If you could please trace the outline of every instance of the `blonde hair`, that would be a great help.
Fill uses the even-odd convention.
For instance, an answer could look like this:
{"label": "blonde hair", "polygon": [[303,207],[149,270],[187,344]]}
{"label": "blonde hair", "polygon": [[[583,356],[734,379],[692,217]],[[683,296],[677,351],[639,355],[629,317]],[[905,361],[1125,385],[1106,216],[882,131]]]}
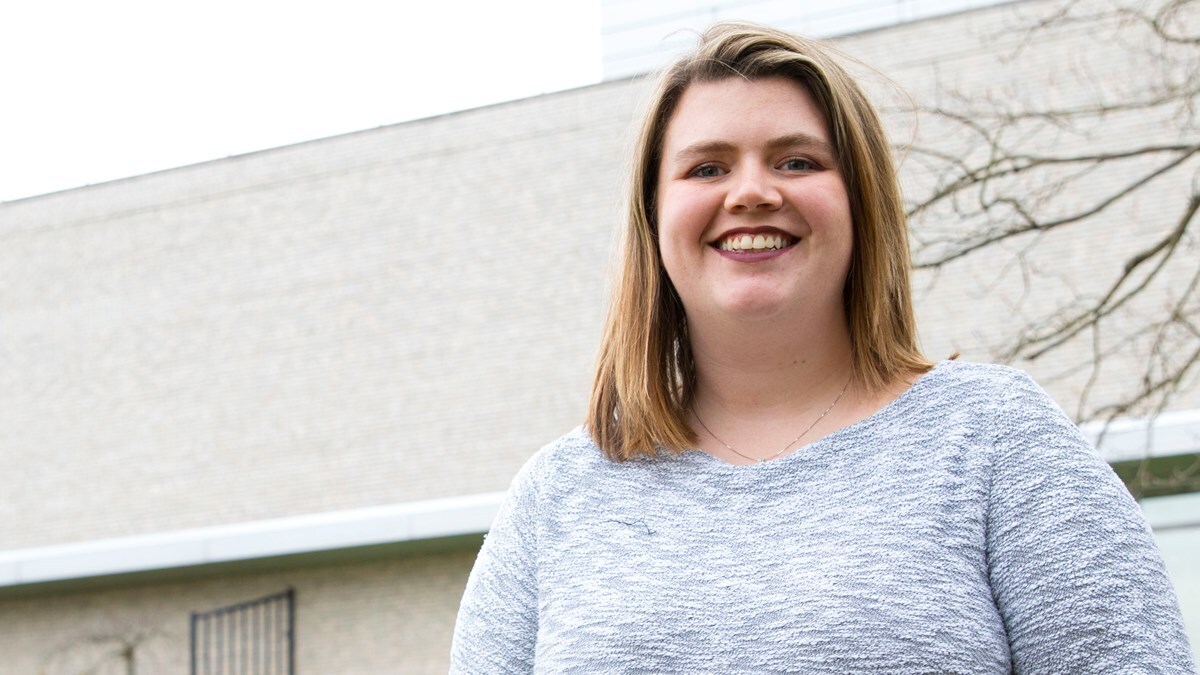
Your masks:
{"label": "blonde hair", "polygon": [[851,262],[844,290],[844,304],[849,323],[855,380],[869,391],[876,391],[903,374],[926,371],[930,366],[917,347],[909,283],[909,252],[904,209],[887,139],[877,114],[861,89],[837,61],[839,54],[828,45],[767,27],[740,23],[717,23],[702,35],[697,50],[664,69],[642,122],[631,171],[622,254],[601,344],[586,426],[607,457],[617,462],[653,454],[660,448],[677,452],[695,443],[696,437],[687,419],[694,390],[694,366],[684,308],[660,261],[655,211],[658,173],[665,130],[678,103],[689,84],[738,77],[750,79],[784,76],[806,88],[824,114],[833,136],[838,165],[849,195],[854,237]]}

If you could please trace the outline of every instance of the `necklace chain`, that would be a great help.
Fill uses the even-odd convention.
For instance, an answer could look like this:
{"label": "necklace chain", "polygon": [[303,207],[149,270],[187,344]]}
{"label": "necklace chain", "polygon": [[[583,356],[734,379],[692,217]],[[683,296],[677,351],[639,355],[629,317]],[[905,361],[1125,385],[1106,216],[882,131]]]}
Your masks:
{"label": "necklace chain", "polygon": [[780,450],[766,458],[758,458],[742,453],[715,435],[702,420],[694,407],[690,410],[703,429],[713,438],[730,451],[739,456],[759,463],[775,459],[784,453],[816,426],[837,404],[847,390],[851,377],[847,381],[833,402],[807,427],[796,437]]}

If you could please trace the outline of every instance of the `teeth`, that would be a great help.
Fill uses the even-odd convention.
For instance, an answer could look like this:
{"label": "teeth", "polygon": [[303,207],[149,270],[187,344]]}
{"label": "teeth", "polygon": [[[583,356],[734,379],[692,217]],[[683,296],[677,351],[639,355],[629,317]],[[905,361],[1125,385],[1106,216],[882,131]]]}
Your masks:
{"label": "teeth", "polygon": [[753,235],[744,234],[729,237],[720,241],[718,247],[724,251],[736,251],[780,249],[789,244],[791,239],[782,235]]}

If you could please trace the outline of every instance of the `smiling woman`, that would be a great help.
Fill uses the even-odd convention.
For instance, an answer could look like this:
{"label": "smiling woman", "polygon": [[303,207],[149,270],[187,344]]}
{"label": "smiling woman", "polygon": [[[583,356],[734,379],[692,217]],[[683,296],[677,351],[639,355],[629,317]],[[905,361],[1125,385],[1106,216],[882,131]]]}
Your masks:
{"label": "smiling woman", "polygon": [[1181,619],[1164,567],[1138,508],[1112,472],[1046,394],[1025,375],[1005,367],[925,360],[917,348],[909,290],[907,232],[887,140],[872,107],[829,46],[760,26],[719,23],[703,35],[698,50],[666,69],[645,120],[634,160],[623,259],[601,348],[587,423],[539,451],[517,476],[473,569],[455,629],[453,673],[574,672],[1193,672]]}
{"label": "smiling woman", "polygon": [[850,263],[852,232],[849,201],[823,114],[805,88],[783,76],[755,80],[735,78],[693,84],[683,95],[665,136],[656,192],[658,199],[658,232],[662,263],[696,330],[689,333],[694,351],[721,349],[709,331],[721,315],[746,323],[760,322],[845,327],[841,293]]}

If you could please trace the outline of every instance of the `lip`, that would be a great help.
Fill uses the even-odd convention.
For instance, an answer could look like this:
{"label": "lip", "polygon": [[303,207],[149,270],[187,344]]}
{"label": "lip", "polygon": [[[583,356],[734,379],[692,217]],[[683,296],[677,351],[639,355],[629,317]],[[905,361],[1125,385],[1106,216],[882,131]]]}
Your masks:
{"label": "lip", "polygon": [[752,263],[765,261],[785,255],[795,248],[795,243],[782,249],[772,249],[750,252],[743,252],[725,251],[717,248],[712,249],[723,258],[739,262]]}
{"label": "lip", "polygon": [[[724,258],[739,262],[751,263],[760,262],[776,258],[786,254],[796,247],[802,239],[776,227],[764,226],[757,227],[742,227],[734,228],[724,231],[707,245]],[[735,235],[757,235],[755,234],[772,235],[782,235],[792,240],[791,244],[781,249],[766,249],[759,251],[725,251],[718,246],[718,242]]]}

